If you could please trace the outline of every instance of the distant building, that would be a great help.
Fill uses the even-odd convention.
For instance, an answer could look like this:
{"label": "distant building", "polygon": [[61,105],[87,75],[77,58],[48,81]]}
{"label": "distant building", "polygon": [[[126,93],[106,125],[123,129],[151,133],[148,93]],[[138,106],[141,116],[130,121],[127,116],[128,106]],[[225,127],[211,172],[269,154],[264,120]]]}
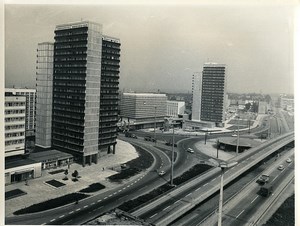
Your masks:
{"label": "distant building", "polygon": [[177,115],[183,115],[185,111],[185,102],[183,101],[167,101],[167,117],[171,117],[176,118],[179,116]]}
{"label": "distant building", "polygon": [[201,113],[201,96],[202,76],[200,72],[195,72],[192,79],[192,121],[200,121]]}
{"label": "distant building", "polygon": [[202,74],[196,72],[193,76],[192,85],[193,98],[192,111],[192,121],[201,121],[201,124],[197,123],[200,127],[207,122],[207,126],[210,128],[213,122],[215,126],[220,127],[224,126],[225,117],[226,99],[227,84],[226,69],[226,65],[222,64],[212,63],[204,63]]}
{"label": "distant building", "polygon": [[36,138],[35,136],[36,147],[45,148],[43,149],[51,148],[52,122],[52,118],[53,86],[53,62],[54,44],[48,42],[38,43],[37,54],[36,77],[36,91],[37,89],[36,97],[37,95],[36,104]]}
{"label": "distant building", "polygon": [[5,115],[5,158],[8,157],[25,154],[25,132],[26,100],[26,96],[17,96],[7,93],[5,95],[5,107],[4,111]]}
{"label": "distant building", "polygon": [[280,107],[283,109],[293,111],[294,109],[294,98],[290,97],[287,97],[283,95],[281,95],[280,98]]}
{"label": "distant building", "polygon": [[5,88],[5,93],[10,93],[13,95],[21,96],[25,96],[26,98],[26,102],[25,121],[25,127],[26,133],[32,131],[30,132],[34,132],[35,126],[35,113],[36,95],[36,91],[35,89],[21,88]]}
{"label": "distant building", "polygon": [[131,128],[139,129],[144,128],[153,128],[156,123],[156,127],[163,125],[167,112],[167,96],[164,94],[142,93],[123,93],[121,100],[120,107],[121,111],[120,112],[120,117],[121,115],[123,125],[128,126]]}
{"label": "distant building", "polygon": [[258,114],[266,114],[268,111],[268,106],[267,102],[261,101],[259,101],[258,106]]}

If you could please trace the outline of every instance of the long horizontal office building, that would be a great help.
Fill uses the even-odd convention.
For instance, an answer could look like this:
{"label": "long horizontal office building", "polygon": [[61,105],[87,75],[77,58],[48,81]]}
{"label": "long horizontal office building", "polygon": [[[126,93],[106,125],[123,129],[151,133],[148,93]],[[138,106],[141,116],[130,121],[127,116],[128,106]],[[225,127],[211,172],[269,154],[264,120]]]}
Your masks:
{"label": "long horizontal office building", "polygon": [[121,98],[120,109],[120,115],[122,118],[123,123],[127,123],[130,126],[136,129],[147,128],[157,126],[162,126],[164,121],[164,117],[166,117],[167,113],[167,98],[166,94],[144,93],[123,93]]}

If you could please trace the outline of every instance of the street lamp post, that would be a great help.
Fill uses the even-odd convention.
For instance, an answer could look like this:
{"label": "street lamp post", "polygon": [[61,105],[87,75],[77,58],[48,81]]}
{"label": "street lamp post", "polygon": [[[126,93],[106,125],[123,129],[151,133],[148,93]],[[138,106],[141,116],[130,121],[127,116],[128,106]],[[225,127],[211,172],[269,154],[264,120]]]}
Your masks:
{"label": "street lamp post", "polygon": [[238,126],[237,130],[238,128],[237,135],[237,142],[236,151],[236,155],[238,155],[239,149],[239,121],[240,117],[238,116],[237,116],[238,120]]}
{"label": "street lamp post", "polygon": [[170,181],[170,185],[173,186],[173,179],[174,163],[174,123],[172,122],[173,127],[172,142],[172,149],[171,164],[171,168]]}
{"label": "street lamp post", "polygon": [[155,105],[154,109],[155,107],[155,112],[154,125],[154,141],[156,144],[156,111],[157,107]]}
{"label": "street lamp post", "polygon": [[221,162],[219,166],[221,169],[221,175],[220,190],[219,207],[218,224],[218,226],[221,226],[222,224],[222,215],[223,199],[223,191],[224,177],[224,173],[225,169],[227,169],[235,166],[236,164],[237,166],[237,162],[225,163],[227,162]]}

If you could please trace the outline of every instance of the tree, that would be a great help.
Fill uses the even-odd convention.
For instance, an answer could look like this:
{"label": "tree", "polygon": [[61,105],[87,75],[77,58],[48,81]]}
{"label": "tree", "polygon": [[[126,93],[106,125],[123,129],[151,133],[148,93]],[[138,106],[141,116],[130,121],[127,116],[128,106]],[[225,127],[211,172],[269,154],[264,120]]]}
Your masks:
{"label": "tree", "polygon": [[74,177],[73,181],[77,181],[78,179],[79,174],[77,170],[76,170],[72,173],[72,177]]}

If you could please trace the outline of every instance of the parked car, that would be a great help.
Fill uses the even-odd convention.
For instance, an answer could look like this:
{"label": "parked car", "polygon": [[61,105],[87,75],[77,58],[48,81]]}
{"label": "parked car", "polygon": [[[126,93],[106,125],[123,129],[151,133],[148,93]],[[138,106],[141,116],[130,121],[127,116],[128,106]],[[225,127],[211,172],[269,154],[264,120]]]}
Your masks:
{"label": "parked car", "polygon": [[286,161],[287,163],[291,163],[292,161],[289,157]]}
{"label": "parked car", "polygon": [[194,153],[194,150],[192,148],[189,148],[188,147],[187,152],[191,153]]}
{"label": "parked car", "polygon": [[[165,145],[170,146],[172,146],[172,142],[166,142]],[[174,143],[174,147],[177,147],[177,145],[178,144]]]}
{"label": "parked car", "polygon": [[164,171],[160,171],[159,174],[161,176],[165,175],[166,172]]}
{"label": "parked car", "polygon": [[284,166],[283,165],[279,165],[278,168],[278,170],[283,170],[284,168]]}

